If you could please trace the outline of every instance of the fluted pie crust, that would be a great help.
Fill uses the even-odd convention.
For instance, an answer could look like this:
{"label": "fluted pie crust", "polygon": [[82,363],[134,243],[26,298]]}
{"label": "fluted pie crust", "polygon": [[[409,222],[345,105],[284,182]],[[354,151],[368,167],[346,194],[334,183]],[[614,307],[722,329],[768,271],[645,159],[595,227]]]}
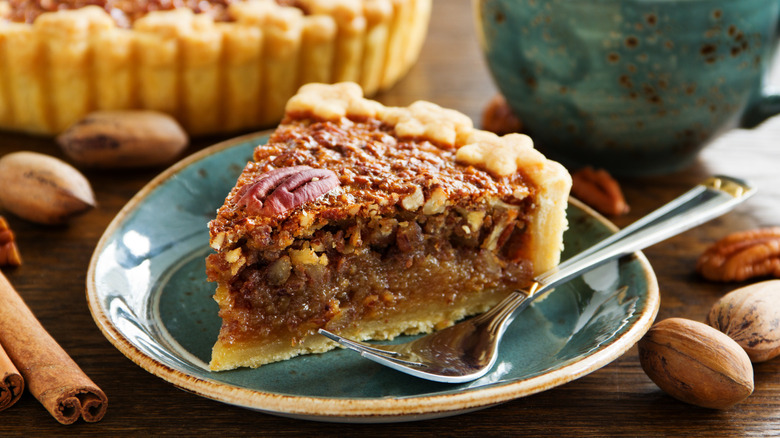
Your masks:
{"label": "fluted pie crust", "polygon": [[10,3],[0,0],[0,129],[54,135],[93,110],[143,108],[171,113],[191,135],[235,132],[275,124],[282,118],[285,103],[303,83],[352,81],[360,84],[369,95],[395,84],[417,59],[427,30],[432,0],[297,0],[298,8],[270,0],[238,0],[227,7],[228,21],[216,21],[211,17],[185,8],[147,13],[128,28],[119,28],[106,11],[97,6],[43,13],[31,24],[10,21]]}
{"label": "fluted pie crust", "polygon": [[[285,118],[266,144],[257,146],[254,155],[209,226],[212,254],[207,259],[208,278],[218,284],[215,296],[223,323],[209,366],[215,370],[257,366],[303,354],[327,351],[336,345],[316,332],[321,326],[355,339],[387,339],[405,333],[427,332],[491,307],[515,288],[526,286],[532,277],[555,266],[559,260],[571,177],[561,165],[545,158],[526,135],[512,134],[502,137],[475,129],[467,116],[422,100],[406,108],[388,107],[364,98],[358,85],[351,83],[305,85],[287,104]],[[339,182],[306,198],[304,203],[263,213],[277,193],[264,189],[252,200],[251,193],[273,174],[318,171],[317,182],[334,172]],[[291,200],[288,193],[277,196]]]}

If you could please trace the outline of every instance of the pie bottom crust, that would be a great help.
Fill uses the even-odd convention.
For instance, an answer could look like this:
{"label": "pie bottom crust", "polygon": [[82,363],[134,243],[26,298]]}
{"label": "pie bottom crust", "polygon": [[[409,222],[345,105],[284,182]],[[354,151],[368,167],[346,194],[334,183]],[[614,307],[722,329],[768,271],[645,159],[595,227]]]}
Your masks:
{"label": "pie bottom crust", "polygon": [[214,22],[211,17],[186,9],[152,12],[135,22],[131,30],[118,28],[104,10],[96,6],[41,14],[32,25],[5,21],[1,14],[8,4],[0,0],[0,129],[54,136],[93,110],[148,109],[171,113],[191,135],[237,132],[275,124],[283,117],[285,104],[303,83],[352,81],[360,84],[369,95],[394,85],[417,59],[427,31],[432,0],[372,0],[361,2],[362,10],[347,11],[337,10],[304,15],[296,8],[280,6],[271,1],[255,0],[230,5],[231,22]]}

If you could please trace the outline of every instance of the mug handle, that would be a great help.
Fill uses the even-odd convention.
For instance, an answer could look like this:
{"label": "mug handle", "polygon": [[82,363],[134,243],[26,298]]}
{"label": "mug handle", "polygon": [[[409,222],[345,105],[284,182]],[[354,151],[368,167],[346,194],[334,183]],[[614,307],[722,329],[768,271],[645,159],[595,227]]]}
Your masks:
{"label": "mug handle", "polygon": [[[773,116],[780,114],[780,94],[776,93],[771,93],[767,94],[765,87],[760,87],[748,103],[748,104],[739,121],[739,127],[744,128],[754,128],[767,119]],[[778,17],[775,46],[773,52],[776,56],[780,56],[780,49],[776,46],[780,45],[780,17]],[[775,68],[780,70],[780,63],[773,59],[769,69]],[[775,76],[780,76],[779,70]]]}
{"label": "mug handle", "polygon": [[750,101],[740,120],[740,128],[754,128],[767,119],[773,116],[780,114],[780,94],[764,94],[760,93]]}

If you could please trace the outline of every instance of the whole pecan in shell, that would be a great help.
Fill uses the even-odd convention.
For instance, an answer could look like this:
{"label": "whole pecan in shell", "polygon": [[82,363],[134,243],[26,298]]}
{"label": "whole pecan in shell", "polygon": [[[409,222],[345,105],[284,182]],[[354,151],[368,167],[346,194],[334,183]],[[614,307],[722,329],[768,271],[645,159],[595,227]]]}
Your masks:
{"label": "whole pecan in shell", "polygon": [[740,345],[723,333],[703,323],[682,318],[668,318],[654,324],[637,344],[640,363],[646,374],[665,392],[681,401],[703,407],[715,409],[726,409],[742,401],[752,394],[755,385],[753,368],[749,358]]}
{"label": "whole pecan in shell", "polygon": [[252,183],[245,186],[239,191],[237,205],[245,207],[248,214],[262,216],[274,216],[285,212],[316,199],[340,185],[337,175],[329,169],[317,169],[307,166],[294,166],[290,167],[275,169],[262,175]]}
{"label": "whole pecan in shell", "polygon": [[745,351],[754,363],[770,360],[780,355],[780,280],[774,279],[759,282],[744,286],[730,292],[719,299],[711,308],[707,318],[708,324],[724,333],[737,342]]}
{"label": "whole pecan in shell", "polygon": [[702,254],[698,260],[696,270],[708,280],[727,282],[733,281],[737,282],[756,277],[780,277],[780,227],[772,227],[732,233],[712,245]]}

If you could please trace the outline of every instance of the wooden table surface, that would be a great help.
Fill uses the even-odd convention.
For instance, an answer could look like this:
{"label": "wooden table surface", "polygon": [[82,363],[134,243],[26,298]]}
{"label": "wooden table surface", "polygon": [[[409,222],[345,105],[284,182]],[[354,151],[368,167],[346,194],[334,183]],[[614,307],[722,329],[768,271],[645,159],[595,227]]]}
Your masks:
{"label": "wooden table surface", "polygon": [[[110,397],[108,411],[102,422],[91,424],[80,422],[66,427],[59,424],[27,393],[14,407],[0,413],[0,436],[68,434],[111,436],[128,434],[157,436],[162,434],[247,435],[448,435],[645,436],[780,436],[780,358],[755,366],[755,392],[746,401],[727,411],[714,411],[684,404],[662,393],[643,372],[639,364],[636,347],[602,369],[563,386],[469,414],[417,422],[371,425],[321,423],[266,415],[212,401],[178,389],[131,362],[106,340],[91,318],[85,298],[85,280],[89,260],[101,234],[120,208],[162,168],[139,171],[86,171],[100,205],[96,209],[63,227],[43,227],[5,214],[16,235],[25,263],[21,268],[3,270],[48,331]],[[703,321],[712,303],[737,285],[708,283],[694,273],[695,260],[708,244],[729,232],[763,226],[780,225],[780,118],[776,118],[751,131],[733,131],[706,148],[692,167],[675,174],[659,177],[621,180],[632,212],[614,220],[618,226],[625,226],[708,176],[720,173],[751,179],[760,189],[759,194],[730,214],[644,251],[657,274],[662,301],[658,319],[676,316]],[[476,44],[470,1],[436,1],[429,34],[421,59],[404,81],[377,98],[387,105],[406,105],[421,98],[462,111],[478,122],[484,104],[496,93]],[[19,150],[32,150],[64,157],[52,140],[0,132],[0,156]],[[186,153],[192,153],[223,138],[196,139]]]}

